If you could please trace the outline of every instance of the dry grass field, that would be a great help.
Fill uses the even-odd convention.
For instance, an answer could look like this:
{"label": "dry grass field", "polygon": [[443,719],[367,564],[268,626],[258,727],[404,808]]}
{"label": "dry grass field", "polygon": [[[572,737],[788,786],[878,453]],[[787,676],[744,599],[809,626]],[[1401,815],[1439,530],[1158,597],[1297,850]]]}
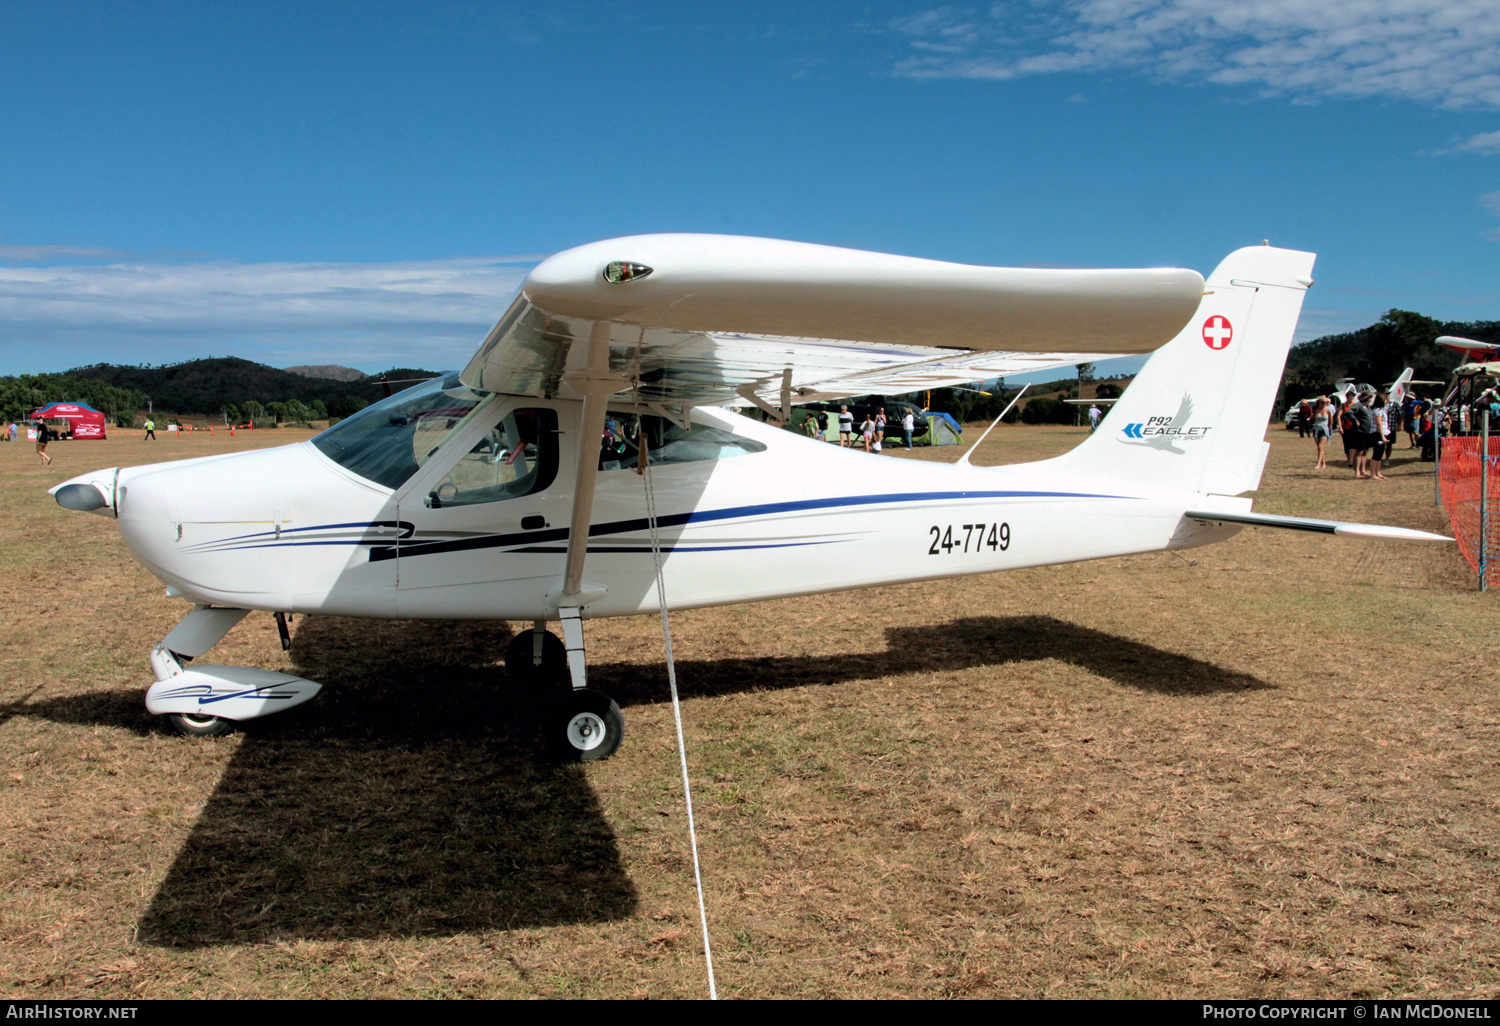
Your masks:
{"label": "dry grass field", "polygon": [[[1478,594],[1454,547],[1388,544],[1250,529],[1223,546],[673,616],[721,993],[727,996],[1334,997],[1500,995],[1500,728],[1494,596]],[[290,669],[327,685],[312,704],[218,740],[176,738],[144,712],[148,650],[186,610],[130,559],[111,520],[60,510],[44,488],[94,467],[298,440],[286,430],[145,444],[132,432],[101,443],[60,443],[47,470],[24,443],[0,446],[0,505],[15,530],[0,544],[0,680],[0,993],[28,998],[702,996],[705,988],[658,623],[649,617],[591,624],[592,677],[626,708],[627,740],[615,759],[589,768],[548,766],[534,722],[539,697],[511,688],[497,662],[509,625],[296,618],[292,650],[282,653],[268,613],[246,619],[213,653],[211,661]],[[1386,484],[1312,470],[1311,444],[1277,427],[1258,510],[1444,529],[1426,467],[1402,448]],[[1004,427],[989,438],[975,462],[1014,462],[1062,452],[1081,437],[1077,429]],[[915,456],[953,461],[952,447]]]}

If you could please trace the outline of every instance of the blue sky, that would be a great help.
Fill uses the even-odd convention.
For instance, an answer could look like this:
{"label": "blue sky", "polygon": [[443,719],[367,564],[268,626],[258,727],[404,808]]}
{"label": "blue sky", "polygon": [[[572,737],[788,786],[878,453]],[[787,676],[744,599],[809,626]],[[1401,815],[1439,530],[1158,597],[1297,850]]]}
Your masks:
{"label": "blue sky", "polygon": [[1500,9],[1493,1],[1073,0],[942,6],[898,3],[169,3],[6,2],[0,13],[0,374],[234,354],[268,363],[457,366],[477,345],[532,261],[595,238],[654,231],[703,231],[772,236],[991,265],[1211,267],[1231,249],[1263,239],[1321,254],[1299,337],[1365,325],[1393,306],[1453,319],[1500,319]]}

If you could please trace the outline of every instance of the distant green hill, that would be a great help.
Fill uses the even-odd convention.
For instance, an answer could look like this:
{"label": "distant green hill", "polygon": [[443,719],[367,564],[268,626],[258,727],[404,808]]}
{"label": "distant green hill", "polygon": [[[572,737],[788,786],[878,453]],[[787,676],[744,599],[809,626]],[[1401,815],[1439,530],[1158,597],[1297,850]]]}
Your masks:
{"label": "distant green hill", "polygon": [[1291,348],[1283,378],[1282,404],[1314,395],[1327,394],[1339,378],[1352,377],[1361,382],[1383,385],[1394,380],[1406,366],[1414,367],[1414,378],[1446,381],[1459,361],[1458,354],[1433,344],[1438,335],[1450,335],[1488,342],[1500,342],[1500,321],[1450,322],[1438,321],[1415,312],[1391,309],[1374,325],[1349,332],[1324,336]]}
{"label": "distant green hill", "polygon": [[[102,364],[65,371],[66,378],[91,380],[148,397],[157,414],[216,415],[226,406],[244,407],[249,400],[263,405],[295,401],[307,406],[320,401],[331,415],[342,416],[381,398],[385,394],[377,376],[361,376],[358,380],[342,381],[297,374],[239,358],[225,357],[190,361],[168,366],[125,366]],[[386,373],[389,378],[431,377],[437,372],[402,367]]]}
{"label": "distant green hill", "polygon": [[313,378],[328,379],[345,382],[358,381],[365,379],[368,375],[356,369],[338,365],[304,365],[285,368],[287,372]]}

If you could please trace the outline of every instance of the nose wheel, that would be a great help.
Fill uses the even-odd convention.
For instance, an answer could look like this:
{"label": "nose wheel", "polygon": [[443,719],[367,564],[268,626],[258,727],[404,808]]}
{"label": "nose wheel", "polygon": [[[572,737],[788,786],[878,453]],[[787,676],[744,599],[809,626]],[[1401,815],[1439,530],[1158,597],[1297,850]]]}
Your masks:
{"label": "nose wheel", "polygon": [[589,688],[574,689],[564,696],[550,720],[548,728],[553,749],[563,761],[598,761],[609,757],[619,748],[624,732],[624,718],[619,706],[605,693]]}
{"label": "nose wheel", "polygon": [[175,731],[183,735],[193,737],[209,737],[226,735],[235,729],[235,722],[220,717],[209,715],[179,714],[168,714],[167,720]]}

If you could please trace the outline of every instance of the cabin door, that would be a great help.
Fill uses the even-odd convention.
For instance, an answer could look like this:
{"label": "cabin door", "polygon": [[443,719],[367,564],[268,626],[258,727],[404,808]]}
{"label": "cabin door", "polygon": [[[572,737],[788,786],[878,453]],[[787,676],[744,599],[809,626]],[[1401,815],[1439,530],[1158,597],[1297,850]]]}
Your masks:
{"label": "cabin door", "polygon": [[446,440],[440,440],[444,425],[433,425],[434,442],[441,445],[398,495],[399,520],[410,526],[398,546],[398,615],[422,618],[526,618],[539,588],[543,597],[561,575],[565,550],[571,471],[562,475],[558,404],[522,398],[496,397],[491,406]]}

